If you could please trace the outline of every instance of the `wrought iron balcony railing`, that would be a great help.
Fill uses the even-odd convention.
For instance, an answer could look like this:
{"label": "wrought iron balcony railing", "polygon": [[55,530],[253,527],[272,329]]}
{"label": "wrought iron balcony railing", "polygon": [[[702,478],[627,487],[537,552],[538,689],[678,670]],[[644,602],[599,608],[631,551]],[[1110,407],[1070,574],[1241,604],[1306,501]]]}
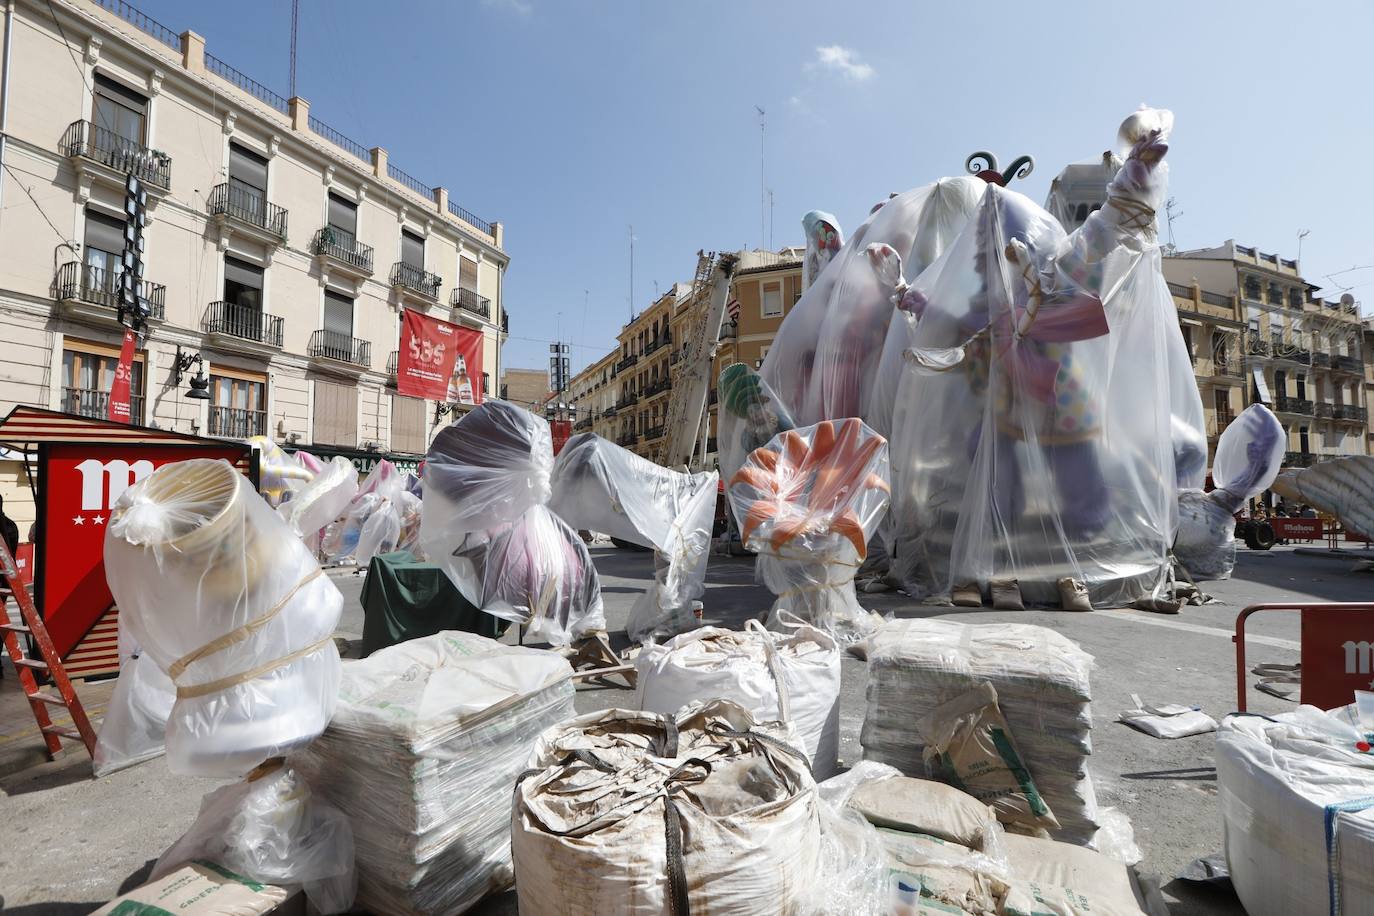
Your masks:
{"label": "wrought iron balcony railing", "polygon": [[399,367],[399,350],[393,350],[388,355],[386,363],[386,371],[387,375],[395,377],[398,373]]}
{"label": "wrought iron balcony railing", "polygon": [[442,279],[439,275],[403,261],[393,263],[390,274],[390,282],[392,286],[412,290],[430,298],[438,298],[439,290],[442,285]]}
{"label": "wrought iron balcony railing", "polygon": [[1319,402],[1315,404],[1314,411],[1315,417],[1329,419],[1333,417],[1335,405],[1328,403]]}
{"label": "wrought iron balcony railing", "polygon": [[207,210],[213,216],[226,216],[260,229],[285,241],[287,236],[287,210],[268,201],[263,193],[247,185],[231,181],[217,185],[212,189],[208,199]]}
{"label": "wrought iron balcony railing", "polygon": [[[119,307],[122,273],[73,261],[60,266],[55,283],[55,297],[60,301],[78,301],[93,304],[115,310]],[[160,320],[165,319],[165,305],[166,289],[164,285],[145,281],[140,284],[139,299],[148,309],[150,317]]]}
{"label": "wrought iron balcony railing", "polygon": [[89,121],[79,120],[68,126],[61,141],[61,151],[68,157],[81,157],[98,163],[121,173],[133,173],[143,181],[165,190],[170,189],[170,157],[159,151],[153,150]]}
{"label": "wrought iron balcony railing", "polygon": [[639,399],[637,394],[633,393],[629,393],[618,399],[616,403],[617,409],[625,409],[633,406],[637,404]]}
{"label": "wrought iron balcony railing", "polygon": [[629,354],[614,364],[614,370],[618,373],[636,364],[638,360],[638,356],[634,354]]}
{"label": "wrought iron balcony railing", "polygon": [[491,306],[489,298],[481,296],[475,291],[460,287],[454,289],[451,296],[451,307],[459,308],[488,320],[491,318]]}
{"label": "wrought iron balcony railing", "polygon": [[1280,412],[1304,415],[1312,415],[1314,411],[1314,402],[1309,399],[1292,398],[1280,396],[1275,399],[1275,409]]}
{"label": "wrought iron balcony railing", "polygon": [[224,301],[217,301],[209,304],[203,318],[203,330],[207,333],[215,333],[264,344],[279,348],[283,346],[283,317],[263,313],[258,309]]}
{"label": "wrought iron balcony railing", "polygon": [[1335,419],[1341,420],[1363,422],[1367,420],[1367,409],[1356,405],[1336,405],[1334,412]]}
{"label": "wrought iron balcony railing", "polygon": [[616,416],[618,410],[616,406],[609,406],[602,413],[602,418],[610,418]]}
{"label": "wrought iron balcony railing", "polygon": [[1327,368],[1331,367],[1331,354],[1318,351],[1314,351],[1311,356],[1311,363],[1314,367]]}
{"label": "wrought iron balcony railing", "polygon": [[317,231],[312,240],[311,252],[316,255],[323,255],[369,273],[373,270],[373,248],[358,241],[353,234],[333,226],[326,226]]}
{"label": "wrought iron balcony railing", "polygon": [[670,377],[665,377],[649,384],[644,391],[645,398],[651,397],[671,389],[672,385]]}
{"label": "wrought iron balcony railing", "polygon": [[266,434],[266,411],[224,407],[211,405],[209,409],[208,422],[208,431],[210,435],[243,439]]}
{"label": "wrought iron balcony railing", "polygon": [[366,368],[370,367],[370,342],[354,338],[348,335],[321,329],[313,332],[308,344],[307,355],[313,358],[325,358]]}
{"label": "wrought iron balcony railing", "polygon": [[1246,346],[1246,352],[1251,355],[1269,355],[1270,349],[1269,342],[1265,340],[1257,333],[1252,332],[1247,335]]}
{"label": "wrought iron balcony railing", "polygon": [[617,440],[617,444],[623,447],[629,447],[637,444],[639,440],[639,436],[632,434],[620,436]]}
{"label": "wrought iron balcony railing", "polygon": [[573,426],[574,430],[580,430],[591,429],[593,422],[592,418],[588,417],[577,421]]}
{"label": "wrought iron balcony railing", "polygon": [[[110,392],[103,390],[63,387],[61,408],[63,412],[101,419],[108,419]],[[135,394],[130,397],[130,418],[132,423],[141,425],[144,411],[144,396]]]}
{"label": "wrought iron balcony railing", "polygon": [[1364,370],[1362,361],[1359,357],[1342,355],[1332,355],[1332,367],[1336,369],[1348,372],[1360,373]]}
{"label": "wrought iron balcony railing", "polygon": [[1313,464],[1317,456],[1307,452],[1294,452],[1290,451],[1285,453],[1284,466],[1293,467],[1307,467]]}
{"label": "wrought iron balcony railing", "polygon": [[666,425],[662,424],[649,428],[645,431],[644,436],[645,441],[651,441],[662,437],[665,433]]}

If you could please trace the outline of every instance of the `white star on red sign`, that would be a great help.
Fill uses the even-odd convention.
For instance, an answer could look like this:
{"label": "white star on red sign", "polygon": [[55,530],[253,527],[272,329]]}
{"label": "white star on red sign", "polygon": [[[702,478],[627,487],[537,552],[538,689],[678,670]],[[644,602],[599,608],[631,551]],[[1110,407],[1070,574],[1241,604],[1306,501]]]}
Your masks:
{"label": "white star on red sign", "polygon": [[93,523],[97,525],[103,525],[105,520],[103,516],[96,515],[98,516],[93,517]]}
{"label": "white star on red sign", "polygon": [[83,525],[85,520],[83,516],[78,516],[73,518],[73,525]]}

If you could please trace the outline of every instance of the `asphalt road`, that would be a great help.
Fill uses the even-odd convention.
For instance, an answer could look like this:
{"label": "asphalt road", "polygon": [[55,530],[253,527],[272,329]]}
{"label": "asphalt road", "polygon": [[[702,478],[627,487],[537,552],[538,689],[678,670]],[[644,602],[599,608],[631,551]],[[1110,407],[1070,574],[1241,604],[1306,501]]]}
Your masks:
{"label": "asphalt road", "polygon": [[[1113,721],[1135,693],[1150,702],[1196,704],[1218,719],[1235,708],[1234,650],[1229,636],[1238,610],[1248,604],[1290,600],[1367,600],[1374,591],[1374,576],[1350,571],[1350,562],[1298,555],[1288,548],[1258,554],[1242,548],[1235,578],[1204,586],[1219,601],[1169,617],[1128,610],[1077,614],[1038,611],[1014,612],[922,606],[897,593],[861,595],[862,604],[885,615],[954,617],[971,622],[1019,622],[1050,626],[1075,640],[1095,656],[1093,777],[1101,804],[1119,808],[1131,818],[1145,858],[1142,869],[1160,877],[1174,916],[1242,913],[1234,898],[1192,888],[1172,878],[1192,859],[1220,851],[1222,840],[1210,735],[1172,741],[1156,740]],[[12,668],[0,684],[0,720],[10,731],[0,737],[0,820],[5,824],[8,841],[0,845],[0,890],[8,914],[80,914],[144,880],[153,861],[193,820],[202,796],[220,782],[171,775],[160,758],[96,781],[83,754],[68,754],[53,763],[40,763],[42,750],[15,725],[29,712],[16,694]],[[712,558],[705,601],[706,622],[736,628],[771,605],[772,596],[754,581],[749,560]],[[650,554],[595,548],[610,630],[622,629],[632,602],[653,577]],[[848,656],[843,663],[841,761],[849,765],[861,758],[858,737],[865,709],[865,663]],[[1250,661],[1296,662],[1299,633],[1295,614],[1254,618]],[[338,635],[357,640],[362,632],[362,612],[357,600],[361,579],[345,572],[332,574],[348,599]],[[587,686],[577,694],[577,708],[583,712],[634,702],[632,691]],[[1280,712],[1291,705],[1251,689],[1250,707],[1261,712]],[[489,901],[476,911],[484,916],[514,913],[513,893]],[[96,708],[108,694],[108,685],[81,689]]]}

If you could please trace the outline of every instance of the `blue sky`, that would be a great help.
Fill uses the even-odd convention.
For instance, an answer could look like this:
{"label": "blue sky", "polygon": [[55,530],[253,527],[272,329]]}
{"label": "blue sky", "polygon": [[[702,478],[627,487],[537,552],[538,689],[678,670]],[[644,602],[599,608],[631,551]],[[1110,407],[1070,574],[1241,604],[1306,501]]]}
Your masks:
{"label": "blue sky", "polygon": [[[1043,14],[1036,4],[821,3],[475,0],[388,3],[302,0],[297,86],[319,118],[365,146],[384,145],[395,164],[429,184],[447,186],[453,198],[480,216],[504,221],[511,264],[505,294],[512,327],[505,365],[547,367],[547,342],[562,330],[577,369],[607,350],[630,313],[629,224],[636,234],[634,309],[693,271],[695,251],[759,245],[761,240],[759,105],[767,111],[766,182],[773,192],[772,247],[801,242],[800,215],[813,207],[832,211],[851,230],[880,198],[960,171],[974,149],[1036,157],[1035,174],[1014,186],[1040,201],[1061,165],[1097,155],[1112,144],[1119,120],[1143,102],[1175,111],[1171,191],[1178,208],[1174,239],[1181,248],[1215,245],[1228,238],[1294,258],[1303,229],[1303,273],[1334,299],[1344,285],[1372,311],[1374,269],[1336,273],[1374,262],[1369,160],[1374,138],[1368,70],[1374,3],[1064,3]],[[287,94],[290,3],[285,0],[236,0],[235,4],[135,0],[135,5],[176,31],[189,27],[206,36],[208,50],[281,94]]]}

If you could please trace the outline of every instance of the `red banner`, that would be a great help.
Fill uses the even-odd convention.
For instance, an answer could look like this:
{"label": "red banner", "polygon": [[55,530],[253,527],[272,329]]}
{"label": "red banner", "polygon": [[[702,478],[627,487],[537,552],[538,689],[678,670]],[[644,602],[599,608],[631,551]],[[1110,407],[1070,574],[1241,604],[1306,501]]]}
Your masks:
{"label": "red banner", "polygon": [[552,420],[550,422],[553,450],[555,455],[560,454],[562,449],[571,436],[572,428],[572,422],[568,420]]}
{"label": "red banner", "polygon": [[1295,518],[1271,517],[1269,521],[1277,537],[1284,539],[1312,541],[1323,539],[1323,528],[1322,521],[1317,518]]}
{"label": "red banner", "polygon": [[108,419],[115,422],[131,423],[131,389],[132,367],[135,348],[135,334],[133,330],[125,329],[119,360],[115,370],[115,375],[109,398]]}
{"label": "red banner", "polygon": [[1374,610],[1354,610],[1316,605],[1302,608],[1301,621],[1302,702],[1325,710],[1352,703],[1354,691],[1374,689]]}
{"label": "red banner", "polygon": [[446,398],[460,348],[459,335],[462,329],[451,323],[406,308],[403,312],[397,372],[397,391],[403,395],[442,401]]}
{"label": "red banner", "polygon": [[482,403],[483,352],[484,334],[479,330],[462,327],[455,327],[457,339],[457,358],[454,363],[447,393],[448,402],[475,405]]}
{"label": "red banner", "polygon": [[[38,512],[44,529],[36,579],[45,621],[59,653],[65,657],[110,609],[113,602],[105,577],[103,562],[104,532],[110,508],[127,489],[162,465],[189,458],[222,458],[235,462],[243,449],[230,442],[223,448],[175,447],[71,443],[47,445],[40,452]],[[113,655],[113,640],[108,647]]]}

